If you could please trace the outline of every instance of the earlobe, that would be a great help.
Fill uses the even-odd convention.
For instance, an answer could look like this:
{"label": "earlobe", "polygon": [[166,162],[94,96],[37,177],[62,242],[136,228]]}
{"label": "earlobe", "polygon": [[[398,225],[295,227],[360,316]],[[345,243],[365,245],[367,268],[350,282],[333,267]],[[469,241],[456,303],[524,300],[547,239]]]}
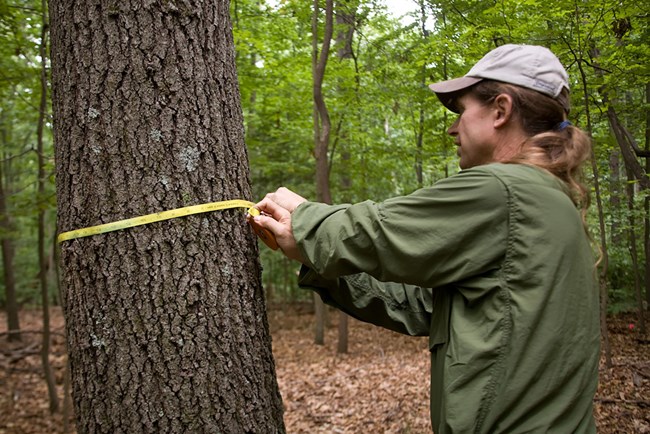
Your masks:
{"label": "earlobe", "polygon": [[511,96],[507,94],[500,94],[495,98],[494,103],[495,112],[494,125],[495,128],[499,128],[502,127],[508,123],[512,116],[513,105],[513,101]]}

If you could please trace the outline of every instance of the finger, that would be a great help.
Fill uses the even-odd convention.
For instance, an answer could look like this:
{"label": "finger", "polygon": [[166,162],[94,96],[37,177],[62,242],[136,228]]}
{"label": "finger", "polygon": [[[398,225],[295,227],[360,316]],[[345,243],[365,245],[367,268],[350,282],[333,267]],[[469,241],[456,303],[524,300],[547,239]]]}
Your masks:
{"label": "finger", "polygon": [[270,193],[266,196],[268,198],[280,206],[286,209],[291,213],[295,210],[297,206],[306,201],[306,199],[285,187],[280,187],[274,193]]}
{"label": "finger", "polygon": [[254,218],[250,218],[248,222],[255,233],[265,244],[273,250],[277,250],[279,247],[279,245],[274,234],[270,230],[263,227],[257,222],[256,222]]}
{"label": "finger", "polygon": [[263,231],[266,231],[273,236],[271,240],[266,240],[260,236],[265,243],[274,250],[279,248],[288,258],[298,260],[299,262],[306,263],[296,244],[292,231],[290,218],[280,221],[275,221],[272,217],[260,215],[254,217],[252,225],[255,225]]}
{"label": "finger", "polygon": [[278,221],[274,218],[270,216],[261,215],[253,217],[253,221],[259,226],[272,232],[276,236],[283,233],[286,229],[287,223],[282,223]]}
{"label": "finger", "polygon": [[290,212],[286,209],[279,205],[268,197],[268,194],[263,200],[254,205],[254,208],[256,208],[262,212],[267,214],[271,216],[276,220],[290,217]]}

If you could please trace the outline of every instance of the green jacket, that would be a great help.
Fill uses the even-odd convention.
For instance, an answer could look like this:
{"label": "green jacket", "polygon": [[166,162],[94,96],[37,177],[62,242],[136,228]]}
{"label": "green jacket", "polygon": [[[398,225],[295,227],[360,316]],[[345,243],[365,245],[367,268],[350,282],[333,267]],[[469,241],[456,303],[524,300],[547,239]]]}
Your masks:
{"label": "green jacket", "polygon": [[377,203],[367,201],[360,204],[332,206],[309,202],[301,204],[292,215],[293,233],[308,264],[301,270],[300,285],[317,291],[324,301],[361,320],[409,335],[428,335],[431,355],[431,421],[435,433],[571,433],[596,432],[591,406],[598,382],[599,340],[599,306],[592,251],[579,214],[559,180],[544,171],[524,165],[491,164],[470,169],[409,195]]}

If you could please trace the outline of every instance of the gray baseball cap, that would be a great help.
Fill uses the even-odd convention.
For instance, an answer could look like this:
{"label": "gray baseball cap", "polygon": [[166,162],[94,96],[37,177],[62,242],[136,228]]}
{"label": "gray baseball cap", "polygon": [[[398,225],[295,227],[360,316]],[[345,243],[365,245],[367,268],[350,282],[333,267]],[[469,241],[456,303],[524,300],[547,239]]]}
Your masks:
{"label": "gray baseball cap", "polygon": [[[558,58],[548,49],[541,46],[506,44],[491,51],[475,64],[465,76],[429,85],[430,89],[436,94],[445,107],[454,112],[459,112],[454,102],[454,94],[468,88],[485,79],[498,81],[521,86],[541,93],[557,99],[564,87],[569,91],[568,75]],[[568,113],[568,102],[562,99],[558,99]]]}

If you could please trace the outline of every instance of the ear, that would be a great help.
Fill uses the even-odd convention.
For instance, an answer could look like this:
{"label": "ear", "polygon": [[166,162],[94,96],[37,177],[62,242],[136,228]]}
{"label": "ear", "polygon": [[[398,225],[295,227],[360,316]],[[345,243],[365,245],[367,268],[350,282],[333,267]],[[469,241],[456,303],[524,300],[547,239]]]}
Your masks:
{"label": "ear", "polygon": [[498,95],[495,99],[493,104],[494,110],[494,128],[501,128],[507,124],[511,119],[513,115],[513,101],[511,96],[507,94],[503,93]]}

